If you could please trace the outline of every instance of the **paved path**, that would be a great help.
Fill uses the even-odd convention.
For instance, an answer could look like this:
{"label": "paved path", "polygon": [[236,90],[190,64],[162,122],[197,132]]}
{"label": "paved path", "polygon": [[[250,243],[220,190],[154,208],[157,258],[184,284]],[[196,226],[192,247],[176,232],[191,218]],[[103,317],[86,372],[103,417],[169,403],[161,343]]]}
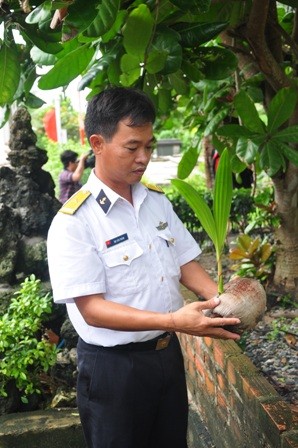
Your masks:
{"label": "paved path", "polygon": [[176,156],[168,156],[152,158],[146,170],[144,177],[148,182],[161,185],[170,184],[170,180],[177,177],[177,171],[178,165],[181,159],[180,155]]}

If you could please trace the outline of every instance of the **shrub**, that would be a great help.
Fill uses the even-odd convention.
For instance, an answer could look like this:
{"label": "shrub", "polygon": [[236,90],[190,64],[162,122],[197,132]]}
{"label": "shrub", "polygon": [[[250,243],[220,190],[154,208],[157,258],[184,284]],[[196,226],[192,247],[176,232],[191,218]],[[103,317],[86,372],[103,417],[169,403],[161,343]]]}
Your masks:
{"label": "shrub", "polygon": [[28,402],[26,397],[34,393],[41,394],[40,385],[40,374],[49,370],[56,360],[56,346],[49,343],[42,335],[42,326],[43,318],[52,311],[50,293],[44,294],[41,290],[41,282],[32,275],[22,283],[19,291],[15,292],[7,311],[0,319],[0,395],[7,396],[6,386],[13,379],[18,390],[22,392],[22,402]]}

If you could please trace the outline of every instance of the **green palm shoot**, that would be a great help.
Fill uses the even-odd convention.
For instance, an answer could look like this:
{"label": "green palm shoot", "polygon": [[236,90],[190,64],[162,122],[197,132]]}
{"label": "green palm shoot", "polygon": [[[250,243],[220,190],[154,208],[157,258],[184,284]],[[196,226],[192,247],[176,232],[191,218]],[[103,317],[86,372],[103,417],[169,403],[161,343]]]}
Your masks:
{"label": "green palm shoot", "polygon": [[216,174],[213,192],[213,204],[212,209],[208,207],[205,201],[195,189],[188,183],[180,179],[174,179],[171,181],[174,186],[184,198],[192,209],[199,220],[202,226],[210,238],[214,245],[216,254],[218,281],[218,293],[222,294],[224,291],[222,265],[222,256],[228,229],[228,222],[230,213],[233,187],[232,184],[232,173],[229,154],[226,148],[221,155],[218,167]]}

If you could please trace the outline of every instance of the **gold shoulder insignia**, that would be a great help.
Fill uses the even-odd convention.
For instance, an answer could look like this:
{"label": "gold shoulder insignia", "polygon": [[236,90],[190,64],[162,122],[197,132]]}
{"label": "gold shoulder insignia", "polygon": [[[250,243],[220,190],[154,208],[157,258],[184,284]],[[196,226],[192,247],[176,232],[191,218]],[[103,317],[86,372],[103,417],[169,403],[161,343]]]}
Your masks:
{"label": "gold shoulder insignia", "polygon": [[59,211],[59,212],[71,215],[75,214],[75,213],[85,201],[91,194],[91,192],[86,190],[80,190],[74,194],[71,198],[67,200]]}
{"label": "gold shoulder insignia", "polygon": [[144,186],[148,188],[148,189],[159,193],[163,193],[164,195],[164,192],[161,187],[158,186],[154,184],[144,183]]}

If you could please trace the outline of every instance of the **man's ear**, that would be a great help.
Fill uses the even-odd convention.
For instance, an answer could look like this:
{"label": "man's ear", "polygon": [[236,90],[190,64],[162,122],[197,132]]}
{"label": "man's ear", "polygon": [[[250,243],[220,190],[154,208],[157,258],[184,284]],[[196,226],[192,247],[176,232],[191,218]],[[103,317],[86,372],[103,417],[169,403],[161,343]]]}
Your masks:
{"label": "man's ear", "polygon": [[95,155],[101,153],[102,148],[104,141],[103,137],[99,134],[94,134],[90,136],[89,141]]}

